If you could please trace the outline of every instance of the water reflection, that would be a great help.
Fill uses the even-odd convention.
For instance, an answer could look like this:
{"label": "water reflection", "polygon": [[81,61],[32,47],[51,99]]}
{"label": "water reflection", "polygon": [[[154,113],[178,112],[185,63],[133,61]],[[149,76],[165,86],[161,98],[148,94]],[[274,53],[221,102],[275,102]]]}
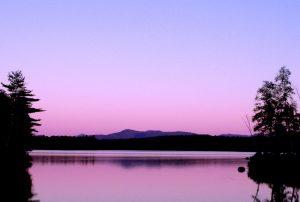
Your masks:
{"label": "water reflection", "polygon": [[269,187],[271,190],[271,194],[270,199],[268,198],[263,199],[265,200],[260,199],[259,195],[260,187],[263,183],[259,183],[261,184],[257,184],[257,190],[255,194],[256,195],[252,195],[254,202],[262,202],[260,201],[269,202],[299,202],[299,188],[286,186],[282,184],[274,184],[266,183]]}
{"label": "water reflection", "polygon": [[1,198],[10,201],[22,202],[33,201],[38,201],[32,199],[34,195],[33,196],[32,189],[32,183],[31,176],[28,171],[31,165],[31,160],[30,156],[26,153],[18,154],[8,153],[2,153],[2,161],[6,163],[1,165],[0,180],[1,178]]}
{"label": "water reflection", "polygon": [[[246,166],[247,162],[246,157],[251,155],[244,153],[208,152],[154,152],[124,151],[117,152],[113,151],[72,151],[68,152],[64,151],[36,151],[31,153],[33,160],[33,165],[30,170],[32,176],[34,189],[37,196],[41,201],[70,201],[83,202],[90,201],[131,202],[150,202],[154,201],[175,202],[191,202],[208,201],[212,202],[227,201],[247,201],[252,200],[249,194],[255,190],[255,183],[248,179],[246,173],[238,173],[236,169],[240,166]],[[214,191],[218,189],[218,194]]]}
{"label": "water reflection", "polygon": [[[257,183],[257,188],[256,193],[252,196],[255,202],[265,201],[268,202],[299,202],[300,186],[300,165],[299,161],[298,156],[287,155],[283,155],[265,154],[257,154],[250,158],[248,165],[248,177]],[[271,196],[263,200],[259,197],[260,186],[266,183],[271,190]]]}
{"label": "water reflection", "polygon": [[138,152],[133,155],[123,155],[117,155],[114,153],[110,153],[105,155],[93,154],[64,154],[64,155],[52,153],[51,154],[43,153],[42,155],[39,153],[33,153],[31,154],[34,164],[40,164],[44,165],[51,164],[78,164],[82,165],[105,164],[112,164],[126,168],[143,167],[163,167],[167,166],[172,167],[177,167],[198,166],[221,165],[223,166],[237,164],[244,164],[247,160],[241,156],[234,157],[230,156],[218,156],[218,158],[214,157],[207,156],[187,155],[181,156],[183,155],[165,155],[162,153],[159,155],[149,155],[145,156],[143,152],[139,153]]}

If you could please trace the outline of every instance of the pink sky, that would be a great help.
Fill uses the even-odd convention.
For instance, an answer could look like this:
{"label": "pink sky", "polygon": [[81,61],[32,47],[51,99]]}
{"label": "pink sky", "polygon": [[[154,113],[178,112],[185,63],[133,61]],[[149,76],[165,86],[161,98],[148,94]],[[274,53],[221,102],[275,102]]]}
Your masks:
{"label": "pink sky", "polygon": [[1,43],[0,48],[0,81],[5,82],[9,71],[20,69],[25,74],[29,87],[41,100],[36,106],[47,110],[37,116],[42,119],[42,126],[38,128],[39,134],[52,135],[105,134],[119,131],[127,128],[141,130],[185,131],[214,134],[232,133],[249,134],[241,118],[247,114],[251,115],[257,90],[264,80],[272,80],[281,66],[286,65],[292,72],[292,81],[300,89],[300,39],[299,2],[261,1],[204,2],[191,0],[173,2],[161,1],[146,2],[142,1],[118,1],[110,2],[90,1],[86,2],[66,1],[62,2],[46,1],[11,2],[3,3],[0,8]]}

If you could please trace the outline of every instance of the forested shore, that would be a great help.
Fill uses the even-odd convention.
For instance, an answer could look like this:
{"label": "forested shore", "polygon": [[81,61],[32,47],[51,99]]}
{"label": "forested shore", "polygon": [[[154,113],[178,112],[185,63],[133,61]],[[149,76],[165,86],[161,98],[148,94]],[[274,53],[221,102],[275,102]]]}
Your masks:
{"label": "forested shore", "polygon": [[250,137],[249,136],[243,137],[227,137],[221,136],[199,135],[193,135],[189,136],[166,136],[146,138],[138,138],[117,140],[119,139],[111,140],[98,140],[93,136],[80,136],[76,137],[68,136],[54,136],[50,137],[46,136],[33,136],[31,142],[30,149],[35,150],[165,150],[188,151],[232,151],[267,152],[273,152],[277,150],[289,152],[300,152],[300,137],[296,136],[290,136],[289,138],[256,136]]}

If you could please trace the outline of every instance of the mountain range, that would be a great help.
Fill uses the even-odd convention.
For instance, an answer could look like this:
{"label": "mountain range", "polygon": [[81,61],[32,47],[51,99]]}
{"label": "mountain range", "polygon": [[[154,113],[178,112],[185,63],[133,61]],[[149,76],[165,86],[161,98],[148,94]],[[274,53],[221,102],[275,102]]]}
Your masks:
{"label": "mountain range", "polygon": [[141,138],[145,138],[163,136],[182,136],[197,135],[199,134],[188,132],[177,131],[175,132],[165,132],[157,130],[139,131],[137,131],[129,129],[125,129],[125,130],[107,135],[95,135],[95,138],[99,140],[103,140],[120,139],[124,139]]}

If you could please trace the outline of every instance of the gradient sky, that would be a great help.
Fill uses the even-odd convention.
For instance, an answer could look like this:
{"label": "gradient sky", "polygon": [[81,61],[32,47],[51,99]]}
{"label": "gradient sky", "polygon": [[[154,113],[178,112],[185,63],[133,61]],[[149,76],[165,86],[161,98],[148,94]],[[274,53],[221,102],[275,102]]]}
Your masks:
{"label": "gradient sky", "polygon": [[7,82],[7,75],[9,71],[21,69],[26,77],[28,85],[41,101],[35,105],[47,111],[38,115],[42,120],[42,126],[38,128],[39,134],[52,135],[106,134],[128,128],[139,130],[189,131],[199,133],[207,133],[215,135],[226,133],[236,133],[245,134],[249,133],[243,122],[242,117],[252,113],[256,91],[262,84],[262,80],[272,80],[281,66],[286,65],[292,72],[291,81],[300,89],[300,1],[221,0],[217,1],[183,0],[172,1],[168,0],[120,0],[98,1],[52,0],[44,1],[32,0],[8,1],[0,1],[0,81]]}

